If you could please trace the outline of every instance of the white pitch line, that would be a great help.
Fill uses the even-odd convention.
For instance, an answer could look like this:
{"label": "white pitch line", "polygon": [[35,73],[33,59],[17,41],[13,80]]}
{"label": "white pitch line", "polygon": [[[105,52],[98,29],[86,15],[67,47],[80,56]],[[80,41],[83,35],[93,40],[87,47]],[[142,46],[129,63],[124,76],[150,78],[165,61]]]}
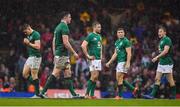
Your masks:
{"label": "white pitch line", "polygon": [[180,107],[180,106],[1,106],[0,104],[0,107]]}

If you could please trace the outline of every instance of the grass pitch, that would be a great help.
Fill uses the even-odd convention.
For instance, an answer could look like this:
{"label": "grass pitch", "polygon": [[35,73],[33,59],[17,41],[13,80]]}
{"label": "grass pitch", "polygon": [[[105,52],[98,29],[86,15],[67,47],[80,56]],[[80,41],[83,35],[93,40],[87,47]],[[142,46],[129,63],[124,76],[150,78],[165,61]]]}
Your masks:
{"label": "grass pitch", "polygon": [[94,100],[86,99],[39,99],[21,98],[1,98],[0,101],[0,106],[178,106],[180,107],[180,100],[176,100],[160,99],[149,100],[145,99],[125,99],[121,100],[107,99],[98,99]]}

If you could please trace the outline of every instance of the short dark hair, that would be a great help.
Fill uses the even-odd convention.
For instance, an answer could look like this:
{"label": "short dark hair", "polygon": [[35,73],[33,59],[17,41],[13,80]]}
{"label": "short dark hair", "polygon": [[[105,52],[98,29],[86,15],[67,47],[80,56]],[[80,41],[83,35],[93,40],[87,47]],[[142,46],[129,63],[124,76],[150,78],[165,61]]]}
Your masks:
{"label": "short dark hair", "polygon": [[124,28],[120,27],[116,30],[118,31],[123,30],[125,32]]}
{"label": "short dark hair", "polygon": [[63,19],[64,17],[69,15],[71,13],[67,11],[62,11],[60,15],[60,18]]}
{"label": "short dark hair", "polygon": [[26,23],[27,24],[22,25],[21,31],[22,30],[23,31],[27,29],[29,26],[30,28],[30,25]]}
{"label": "short dark hair", "polygon": [[99,24],[101,24],[97,21],[96,21],[92,23],[92,27],[94,27]]}
{"label": "short dark hair", "polygon": [[160,27],[157,29],[161,29],[165,32],[167,32],[167,31],[166,27],[162,26],[158,26]]}

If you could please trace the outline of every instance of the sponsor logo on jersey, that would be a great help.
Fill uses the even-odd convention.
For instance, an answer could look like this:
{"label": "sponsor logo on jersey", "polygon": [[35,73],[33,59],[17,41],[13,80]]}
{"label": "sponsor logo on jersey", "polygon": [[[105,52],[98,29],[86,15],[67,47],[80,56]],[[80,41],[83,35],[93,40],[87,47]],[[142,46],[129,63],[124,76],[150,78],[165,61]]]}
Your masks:
{"label": "sponsor logo on jersey", "polygon": [[93,40],[96,41],[98,39],[94,37]]}

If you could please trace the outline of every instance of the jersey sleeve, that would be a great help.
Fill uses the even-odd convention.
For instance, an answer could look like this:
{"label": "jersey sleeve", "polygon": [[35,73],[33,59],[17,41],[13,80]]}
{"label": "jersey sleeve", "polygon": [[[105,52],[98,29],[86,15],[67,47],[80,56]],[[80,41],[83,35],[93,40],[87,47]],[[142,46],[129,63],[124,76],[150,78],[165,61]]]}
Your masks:
{"label": "jersey sleeve", "polygon": [[125,40],[125,48],[131,47],[131,42],[129,40]]}
{"label": "jersey sleeve", "polygon": [[40,35],[37,31],[34,36],[34,40],[37,41],[35,40],[40,40]]}
{"label": "jersey sleeve", "polygon": [[170,39],[168,38],[169,39],[165,39],[165,41],[164,45],[167,46],[165,45],[170,46],[171,46],[172,43]]}
{"label": "jersey sleeve", "polygon": [[69,35],[69,29],[67,25],[64,25],[62,28],[62,35]]}
{"label": "jersey sleeve", "polygon": [[115,49],[117,45],[117,43],[119,41],[116,40],[114,44]]}
{"label": "jersey sleeve", "polygon": [[85,39],[86,42],[87,40],[88,44],[91,40],[91,35],[89,34]]}

